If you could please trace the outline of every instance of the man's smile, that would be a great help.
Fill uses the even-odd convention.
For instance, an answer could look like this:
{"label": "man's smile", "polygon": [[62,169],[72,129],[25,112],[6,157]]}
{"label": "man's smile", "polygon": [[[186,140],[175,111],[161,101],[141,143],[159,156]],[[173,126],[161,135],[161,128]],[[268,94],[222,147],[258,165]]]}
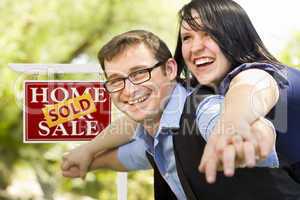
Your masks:
{"label": "man's smile", "polygon": [[130,100],[128,100],[128,104],[130,105],[134,105],[138,103],[140,103],[146,101],[150,96],[150,92],[149,94],[141,95],[143,96],[136,97]]}
{"label": "man's smile", "polygon": [[140,97],[138,97],[128,101],[128,104],[131,105],[132,105],[143,102],[147,100],[149,98],[150,94],[145,94],[147,95],[144,95]]}

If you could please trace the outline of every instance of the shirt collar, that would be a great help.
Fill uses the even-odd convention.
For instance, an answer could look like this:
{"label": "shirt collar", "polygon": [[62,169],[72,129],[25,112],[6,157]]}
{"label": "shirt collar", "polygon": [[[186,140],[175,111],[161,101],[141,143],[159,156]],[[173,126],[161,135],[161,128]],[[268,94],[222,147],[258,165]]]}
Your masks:
{"label": "shirt collar", "polygon": [[[162,129],[178,129],[180,126],[180,120],[183,110],[186,99],[186,98],[190,93],[191,91],[185,89],[181,84],[177,83],[171,94],[169,98],[169,100],[162,114],[162,116],[160,120],[160,125],[158,129],[158,133]],[[143,136],[146,132],[143,127],[140,123],[136,129],[134,138],[139,137],[141,137],[145,139]],[[157,133],[156,136],[158,135]]]}
{"label": "shirt collar", "polygon": [[189,90],[188,92],[182,85],[178,83],[173,91],[167,104],[162,115],[160,122],[160,126],[159,130],[164,128],[168,129],[179,128],[180,126],[180,120],[183,110],[185,104],[186,98],[189,94]]}

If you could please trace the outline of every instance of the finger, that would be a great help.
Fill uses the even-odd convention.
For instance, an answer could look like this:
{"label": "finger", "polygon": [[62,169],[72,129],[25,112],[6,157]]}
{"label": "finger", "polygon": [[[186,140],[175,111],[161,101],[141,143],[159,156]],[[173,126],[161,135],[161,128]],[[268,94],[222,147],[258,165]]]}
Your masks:
{"label": "finger", "polygon": [[79,169],[76,167],[71,167],[70,169],[66,171],[62,171],[62,175],[66,177],[75,178],[79,178],[80,176]]}
{"label": "finger", "polygon": [[80,177],[84,180],[88,169],[88,165],[83,165],[85,166],[81,166],[80,171]]}
{"label": "finger", "polygon": [[[257,128],[253,127],[252,130],[252,132],[255,137],[257,141],[259,141],[255,149],[255,154],[257,159],[258,158],[260,160],[265,159],[268,153],[268,150],[266,144],[267,143],[269,142],[265,140],[263,136],[265,131],[267,131],[266,129],[262,130],[258,130]],[[265,138],[268,139],[268,138],[269,137]]]}
{"label": "finger", "polygon": [[80,177],[79,174],[73,174],[72,172],[68,171],[63,171],[62,174],[62,176],[70,178],[79,178]]}
{"label": "finger", "polygon": [[237,134],[233,136],[231,140],[232,140],[231,142],[234,146],[235,150],[236,158],[237,161],[242,160],[244,160],[243,142],[242,136],[241,136]]}
{"label": "finger", "polygon": [[251,142],[245,141],[243,147],[244,145],[244,153],[246,165],[249,167],[254,167],[256,163],[255,153],[255,149],[253,144]]}
{"label": "finger", "polygon": [[253,131],[255,134],[258,139],[259,137],[259,150],[259,154],[262,159],[266,158],[268,154],[272,151],[275,144],[276,135],[275,130],[272,124],[267,120],[261,117],[261,118],[254,123],[253,122],[252,128],[253,126]]}
{"label": "finger", "polygon": [[232,176],[234,175],[235,163],[235,149],[233,145],[228,145],[224,150],[222,159],[223,163],[224,172],[225,176]]}
{"label": "finger", "polygon": [[212,151],[211,148],[213,148],[208,145],[206,145],[203,152],[201,159],[200,164],[198,168],[199,171],[201,172],[205,172],[206,165],[209,157],[209,154],[210,156]]}
{"label": "finger", "polygon": [[205,167],[207,163],[207,162],[210,158],[213,154],[214,156],[215,151],[215,147],[216,139],[217,139],[216,137],[212,135],[209,139],[206,145],[205,146],[201,159],[200,163],[199,168],[198,168],[200,172],[205,172]]}
{"label": "finger", "polygon": [[78,163],[80,170],[80,172],[82,179],[85,179],[85,177],[87,173],[89,170],[90,166],[92,162],[92,160],[91,160],[92,158],[88,158],[87,156],[86,160],[82,161],[83,162]]}
{"label": "finger", "polygon": [[69,164],[70,164],[68,160],[69,154],[69,152],[65,152],[62,157],[61,169],[64,170],[68,169],[69,168]]}
{"label": "finger", "polygon": [[63,160],[62,166],[62,170],[67,170],[72,166],[74,165],[73,162],[69,161],[70,160],[65,160],[64,162]]}
{"label": "finger", "polygon": [[207,182],[211,184],[215,182],[216,178],[217,168],[218,160],[216,156],[212,156],[214,157],[211,157],[211,159],[209,159],[206,165],[205,172]]}
{"label": "finger", "polygon": [[74,173],[74,170],[72,169],[73,167],[70,168],[70,169],[62,171],[62,175],[64,176],[73,177]]}
{"label": "finger", "polygon": [[265,141],[261,143],[260,144],[260,155],[262,159],[268,158],[266,157],[270,154],[274,147],[275,143],[276,134],[272,133],[270,134],[263,134],[261,135],[262,141]]}
{"label": "finger", "polygon": [[256,140],[257,142],[258,140],[257,145],[254,150],[255,150],[255,155],[260,158],[261,158],[263,154],[262,155],[262,151],[266,151],[262,149],[265,149],[264,142],[266,141],[263,141],[262,137],[262,133],[258,131],[254,128],[250,129],[252,130],[252,133]]}
{"label": "finger", "polygon": [[230,142],[230,137],[232,136],[227,135],[223,135],[225,134],[219,136],[219,140],[217,141],[216,145],[215,149],[216,147],[217,154],[221,156],[222,155],[225,148]]}
{"label": "finger", "polygon": [[251,126],[247,123],[245,122],[241,122],[240,125],[237,130],[237,133],[242,136],[243,140],[246,140],[251,142],[256,147],[258,142],[255,137],[254,138],[251,130]]}
{"label": "finger", "polygon": [[67,160],[63,160],[61,164],[61,170],[66,170],[70,167],[67,166],[69,165]]}
{"label": "finger", "polygon": [[67,152],[63,153],[62,159],[63,161],[68,159],[68,158],[70,154],[70,152]]}

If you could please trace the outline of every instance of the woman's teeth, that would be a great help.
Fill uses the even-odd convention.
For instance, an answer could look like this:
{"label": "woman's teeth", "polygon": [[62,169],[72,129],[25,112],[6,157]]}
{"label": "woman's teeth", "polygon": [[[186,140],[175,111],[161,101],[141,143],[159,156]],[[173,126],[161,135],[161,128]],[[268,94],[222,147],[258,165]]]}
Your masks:
{"label": "woman's teeth", "polygon": [[202,66],[207,64],[211,64],[213,61],[213,59],[211,58],[202,58],[200,59],[196,59],[194,62],[194,64],[198,66]]}

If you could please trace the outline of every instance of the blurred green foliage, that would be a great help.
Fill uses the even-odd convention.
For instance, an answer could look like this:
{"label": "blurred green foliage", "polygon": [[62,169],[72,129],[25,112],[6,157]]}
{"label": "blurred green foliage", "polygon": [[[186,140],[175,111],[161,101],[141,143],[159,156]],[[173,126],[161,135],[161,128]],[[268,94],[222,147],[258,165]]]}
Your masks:
{"label": "blurred green foliage", "polygon": [[279,56],[280,61],[290,66],[293,66],[298,68],[299,70],[300,68],[300,32],[295,32],[289,41],[287,41],[287,43],[285,47]]}
{"label": "blurred green foliage", "polygon": [[[24,79],[48,79],[44,76],[18,74],[8,68],[8,63],[70,63],[75,62],[96,63],[96,53],[103,44],[114,35],[132,29],[146,29],[157,33],[174,50],[178,26],[175,12],[188,0],[65,0],[0,0],[0,102],[0,199],[75,199],[116,199],[116,173],[103,170],[88,174],[87,179],[83,181],[79,179],[66,179],[61,176],[59,166],[62,154],[75,144],[24,144],[22,137],[22,84]],[[128,177],[128,200],[142,200],[153,199],[152,178],[152,171],[130,173]],[[300,34],[296,34],[287,46],[280,56],[280,60],[289,65],[300,66]],[[80,75],[76,74],[56,76],[61,79],[91,80],[99,77],[93,74]],[[16,180],[24,180],[25,184],[17,187],[20,193],[16,192],[11,186],[16,184]],[[28,189],[31,179],[38,185],[37,189]],[[36,197],[31,195],[37,193],[42,196]]]}
{"label": "blurred green foliage", "polygon": [[[132,29],[145,29],[155,32],[161,37],[174,49],[176,39],[177,25],[176,12],[185,1],[174,0],[65,0],[0,0],[0,7],[0,76],[0,199],[37,199],[30,194],[35,192],[41,194],[43,199],[55,199],[62,197],[69,199],[83,199],[87,197],[94,199],[116,199],[116,173],[109,171],[100,171],[88,174],[86,182],[79,179],[70,180],[61,176],[59,166],[62,154],[75,144],[24,144],[22,137],[22,105],[23,79],[47,79],[47,76],[31,75],[26,75],[14,72],[8,67],[8,63],[70,63],[74,62],[91,63],[97,63],[96,55],[101,46],[114,35]],[[153,199],[151,171],[150,172],[134,173],[129,174],[128,188],[128,199]],[[68,74],[53,77],[59,79],[89,80],[99,78],[94,74]],[[16,188],[25,194],[14,192],[16,181],[22,179],[27,180],[28,184]],[[38,183],[37,192],[26,187],[31,181]]]}

